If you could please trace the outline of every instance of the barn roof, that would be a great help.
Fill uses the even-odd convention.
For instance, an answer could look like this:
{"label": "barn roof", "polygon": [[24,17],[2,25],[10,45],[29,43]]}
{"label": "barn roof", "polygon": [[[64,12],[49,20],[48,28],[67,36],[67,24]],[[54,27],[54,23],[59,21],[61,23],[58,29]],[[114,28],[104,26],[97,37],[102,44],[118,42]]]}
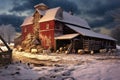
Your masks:
{"label": "barn roof", "polygon": [[43,3],[41,3],[34,6],[34,8],[35,8],[39,6],[43,6],[47,7],[48,6]]}
{"label": "barn roof", "polygon": [[25,19],[21,26],[30,25],[28,24],[33,24],[33,17],[31,16],[29,16],[26,18]]}
{"label": "barn roof", "polygon": [[77,34],[67,34],[56,37],[54,38],[57,39],[64,39],[62,40],[67,39],[72,39],[78,36],[80,34],[75,33]]}
{"label": "barn roof", "polygon": [[[56,20],[68,23],[75,25],[81,26],[87,28],[91,29],[90,28],[90,27],[87,22],[79,17],[72,15],[64,11],[59,7],[55,7],[57,8],[52,8],[44,11],[38,10],[36,11],[40,12],[38,13],[43,15],[43,16],[39,21],[39,22],[43,22],[52,20]],[[28,25],[33,23],[33,16],[30,16],[26,18],[21,26]]]}
{"label": "barn roof", "polygon": [[39,13],[39,14],[44,16],[46,11],[41,10],[37,9],[37,10]]}
{"label": "barn roof", "polygon": [[98,33],[95,32],[91,30],[85,29],[78,27],[72,25],[66,24],[66,26],[72,29],[80,34],[84,36],[92,37],[104,39],[116,41],[115,39],[109,36]]}
{"label": "barn roof", "polygon": [[[58,9],[60,9],[60,7],[56,7],[58,8],[54,8],[43,11],[38,9],[35,10],[38,11],[40,15],[44,15],[43,16],[39,21],[39,22],[43,22],[51,20],[55,20],[56,12],[57,14]],[[28,25],[33,23],[33,18],[35,17],[32,16],[30,16],[26,18],[25,19],[21,26],[23,26]]]}
{"label": "barn roof", "polygon": [[39,22],[43,22],[51,20],[55,20],[56,19],[56,15],[58,14],[56,14],[60,8],[61,7],[56,7],[58,8],[54,8],[46,10],[43,17],[39,20]]}
{"label": "barn roof", "polygon": [[[72,15],[64,11],[61,11],[63,10],[59,7],[55,8],[54,8],[46,10],[45,14],[39,21],[39,22],[43,22],[51,20],[56,20],[69,23],[72,24],[80,26],[87,28],[91,28],[90,27],[87,22],[79,17]],[[60,17],[61,17],[61,18],[60,19]]]}
{"label": "barn roof", "polygon": [[72,15],[64,11],[63,14],[63,20],[61,21],[69,23],[80,26],[87,28],[91,28],[90,27],[87,22],[83,19],[77,16]]}

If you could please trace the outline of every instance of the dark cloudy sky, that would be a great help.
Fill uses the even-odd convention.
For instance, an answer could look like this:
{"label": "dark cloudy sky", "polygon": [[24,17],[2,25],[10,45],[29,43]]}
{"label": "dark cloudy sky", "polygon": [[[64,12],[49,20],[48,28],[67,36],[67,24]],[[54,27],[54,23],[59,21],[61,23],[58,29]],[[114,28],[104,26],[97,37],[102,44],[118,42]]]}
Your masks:
{"label": "dark cloudy sky", "polygon": [[50,7],[50,8],[60,6],[65,10],[68,11],[72,10],[76,16],[82,17],[82,18],[87,20],[90,26],[94,29],[99,31],[100,32],[106,32],[110,30],[114,27],[115,23],[113,18],[113,14],[114,16],[116,12],[119,12],[120,8],[120,0],[2,0],[2,2],[0,2],[0,25],[5,24],[11,24],[15,27],[17,31],[20,31],[20,25],[21,25],[23,21],[26,16],[32,15],[33,11],[34,11],[34,7],[33,6],[39,3],[44,3]]}

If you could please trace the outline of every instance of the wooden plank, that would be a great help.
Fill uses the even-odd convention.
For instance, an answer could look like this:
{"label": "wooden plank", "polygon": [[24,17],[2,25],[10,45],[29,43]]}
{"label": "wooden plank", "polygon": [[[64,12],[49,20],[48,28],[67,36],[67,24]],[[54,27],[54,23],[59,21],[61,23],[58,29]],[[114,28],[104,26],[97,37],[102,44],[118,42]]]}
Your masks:
{"label": "wooden plank", "polygon": [[12,51],[3,38],[0,36],[0,40],[3,42],[6,47],[7,47],[8,51],[4,51],[1,49],[2,52],[0,52],[0,65],[5,65],[11,63],[12,59]]}
{"label": "wooden plank", "polygon": [[10,51],[11,51],[10,47],[8,46],[4,39],[0,36],[0,38],[7,48],[9,52]]}

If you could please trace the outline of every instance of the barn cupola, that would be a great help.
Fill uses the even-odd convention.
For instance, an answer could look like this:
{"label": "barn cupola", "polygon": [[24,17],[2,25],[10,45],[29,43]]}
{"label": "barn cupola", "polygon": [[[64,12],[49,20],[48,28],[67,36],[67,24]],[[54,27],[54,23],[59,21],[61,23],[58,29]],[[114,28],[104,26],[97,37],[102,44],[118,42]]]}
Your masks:
{"label": "barn cupola", "polygon": [[39,29],[40,25],[39,27],[39,21],[45,14],[48,9],[49,9],[48,6],[47,6],[43,3],[41,3],[34,6],[35,10],[35,13],[33,15],[34,19],[33,20],[33,28],[34,26],[33,31],[35,32],[33,32],[36,40],[37,39],[39,38]]}
{"label": "barn cupola", "polygon": [[33,7],[37,10],[42,10],[43,11],[49,9],[48,6],[47,6],[43,3],[41,3],[36,5]]}

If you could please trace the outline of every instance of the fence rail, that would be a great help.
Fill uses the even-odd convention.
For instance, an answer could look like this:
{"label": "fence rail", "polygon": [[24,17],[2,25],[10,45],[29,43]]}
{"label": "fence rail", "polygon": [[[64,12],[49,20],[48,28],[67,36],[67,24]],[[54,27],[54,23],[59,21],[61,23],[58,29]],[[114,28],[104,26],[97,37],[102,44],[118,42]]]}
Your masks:
{"label": "fence rail", "polygon": [[12,59],[12,51],[3,38],[0,36],[0,40],[3,42],[4,46],[7,46],[5,47],[9,50],[7,51],[3,51],[0,47],[0,52],[1,50],[0,55],[0,66],[5,65],[11,63]]}
{"label": "fence rail", "polygon": [[1,52],[0,53],[0,66],[1,66],[11,63],[12,59],[12,49],[11,51]]}

